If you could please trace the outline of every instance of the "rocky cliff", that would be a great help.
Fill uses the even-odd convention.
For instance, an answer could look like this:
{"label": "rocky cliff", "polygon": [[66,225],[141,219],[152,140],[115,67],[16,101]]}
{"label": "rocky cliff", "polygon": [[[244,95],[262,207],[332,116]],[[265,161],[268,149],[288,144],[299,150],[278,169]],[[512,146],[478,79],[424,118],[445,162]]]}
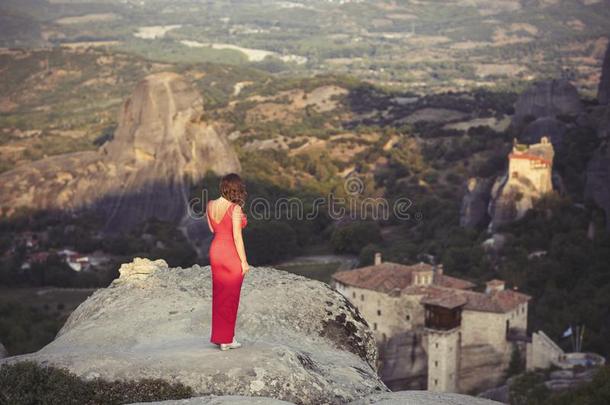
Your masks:
{"label": "rocky cliff", "polygon": [[73,312],[53,342],[35,353],[0,359],[0,364],[31,360],[47,365],[65,367],[84,379],[137,380],[144,378],[159,378],[188,385],[201,397],[167,403],[184,404],[281,404],[368,404],[372,403],[465,404],[493,404],[488,401],[461,395],[418,392],[389,392],[373,368],[378,355],[372,332],[366,322],[347,299],[324,283],[267,267],[253,268],[244,280],[236,329],[236,338],[243,344],[242,348],[223,351],[209,341],[211,318],[211,276],[209,267],[169,268],[163,260],[137,259],[120,267],[120,276],[107,288],[98,290]]}
{"label": "rocky cliff", "polygon": [[209,267],[171,268],[162,260],[136,259],[120,268],[120,276],[108,288],[98,290],[74,311],[54,341],[36,353],[8,358],[2,361],[32,360],[67,368],[83,378],[100,377],[107,379],[163,378],[190,386],[199,395],[237,395],[266,396],[298,403],[315,404],[346,402],[375,392],[388,390],[377,376],[373,368],[377,355],[377,349],[369,327],[349,301],[326,284],[270,268],[254,268],[244,280],[235,337],[243,344],[242,348],[224,352],[209,341],[211,320],[211,277]]}
{"label": "rocky cliff", "polygon": [[536,118],[547,116],[555,116],[565,114],[577,114],[583,112],[583,106],[579,98],[576,88],[567,80],[556,79],[536,82],[520,95],[515,104],[515,118],[520,119],[528,116]]}
{"label": "rocky cliff", "polygon": [[69,211],[84,209],[94,209],[104,213],[106,220],[106,230],[118,230],[128,228],[145,219],[153,217],[178,223],[182,221],[188,225],[187,210],[188,186],[198,180],[209,170],[221,174],[240,170],[240,164],[235,153],[222,134],[202,120],[203,102],[201,95],[180,75],[168,72],[152,74],[138,83],[132,94],[124,103],[119,113],[118,127],[112,140],[98,150],[57,156],[22,166],[0,175],[0,212],[10,215],[20,207]]}
{"label": "rocky cliff", "polygon": [[610,42],[607,48],[605,54],[602,66],[600,81],[598,89],[598,100],[600,104],[610,104]]}
{"label": "rocky cliff", "polygon": [[563,140],[568,128],[566,124],[559,120],[553,117],[541,117],[527,124],[524,129],[519,139],[525,143],[532,144],[540,142],[540,139],[545,136],[550,138],[551,143],[557,148],[561,147]]}
{"label": "rocky cliff", "polygon": [[606,139],[595,152],[588,164],[586,174],[585,197],[586,201],[591,201],[605,212],[606,220],[606,229],[610,230],[610,148]]}
{"label": "rocky cliff", "polygon": [[487,209],[490,197],[490,193],[492,185],[492,181],[490,179],[480,178],[472,178],[467,181],[466,192],[463,198],[460,213],[460,226],[468,228],[473,228],[485,225],[488,221]]}
{"label": "rocky cliff", "polygon": [[610,231],[610,148],[608,145],[610,138],[610,43],[605,54],[598,91],[598,100],[601,105],[593,111],[594,120],[597,124],[597,134],[601,141],[599,148],[595,151],[588,163],[586,173],[585,200],[592,202],[605,212],[606,220],[606,228]]}

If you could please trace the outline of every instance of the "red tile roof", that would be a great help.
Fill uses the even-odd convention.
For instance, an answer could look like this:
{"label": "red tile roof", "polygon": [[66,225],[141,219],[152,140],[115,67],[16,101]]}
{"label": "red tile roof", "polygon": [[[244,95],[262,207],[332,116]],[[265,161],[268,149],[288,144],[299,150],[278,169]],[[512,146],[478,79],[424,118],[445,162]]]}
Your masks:
{"label": "red tile roof", "polygon": [[533,161],[538,161],[546,165],[550,166],[552,163],[552,161],[538,156],[527,154],[518,154],[512,153],[510,154],[509,155],[509,159],[521,159]]}
{"label": "red tile roof", "polygon": [[[413,285],[413,273],[419,271],[433,271],[434,267],[425,263],[421,263],[410,266],[391,262],[384,262],[378,265],[368,266],[356,269],[336,272],[331,276],[334,280],[345,285],[388,293],[397,290],[406,295],[422,295],[421,303],[451,308],[462,306],[466,310],[500,313],[505,313],[530,300],[531,296],[512,290],[492,291],[488,294],[469,290],[474,284],[464,280],[442,274],[434,273],[433,285]],[[499,285],[502,280],[492,280],[493,284]]]}
{"label": "red tile roof", "polygon": [[[383,292],[387,293],[397,289],[402,290],[413,285],[414,278],[412,273],[422,271],[434,271],[434,267],[425,263],[420,263],[413,265],[406,265],[390,262],[384,262],[378,265],[373,265],[351,270],[340,271],[333,274],[332,277],[336,281],[346,285]],[[433,285],[449,288],[458,289],[468,289],[475,286],[468,281],[436,273],[434,273]]]}
{"label": "red tile roof", "polygon": [[421,301],[422,304],[432,305],[450,309],[451,309],[466,305],[467,301],[466,297],[462,294],[457,293],[453,292],[447,292],[436,296],[431,295],[429,296],[425,296]]}
{"label": "red tile roof", "polygon": [[405,292],[412,294],[420,294],[424,295],[420,303],[441,306],[448,308],[455,308],[461,301],[458,297],[464,300],[464,309],[468,310],[484,312],[505,313],[514,309],[519,305],[528,302],[531,298],[530,296],[513,290],[493,291],[489,293],[484,293],[466,290],[460,290],[432,287],[408,288]]}

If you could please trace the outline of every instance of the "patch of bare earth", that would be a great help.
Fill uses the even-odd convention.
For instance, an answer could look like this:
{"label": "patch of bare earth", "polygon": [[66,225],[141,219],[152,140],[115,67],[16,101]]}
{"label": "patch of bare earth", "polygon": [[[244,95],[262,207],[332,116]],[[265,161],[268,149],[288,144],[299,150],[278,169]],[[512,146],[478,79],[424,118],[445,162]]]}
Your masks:
{"label": "patch of bare earth", "polygon": [[511,64],[476,64],[475,67],[476,75],[480,77],[495,76],[514,76],[527,71],[526,67],[521,65]]}
{"label": "patch of bare earth", "polygon": [[450,122],[466,118],[467,114],[454,110],[439,108],[424,108],[419,110],[418,110],[404,118],[398,120],[397,123],[407,123],[411,124],[417,122]]}
{"label": "patch of bare earth", "polygon": [[338,86],[331,85],[319,87],[308,93],[300,89],[296,89],[287,91],[283,91],[272,97],[253,96],[246,100],[255,101],[259,103],[246,113],[246,122],[261,122],[278,120],[287,123],[294,123],[298,118],[298,113],[302,111],[307,107],[312,107],[318,112],[325,112],[334,110],[337,106],[337,102],[336,97],[347,94],[347,90]]}

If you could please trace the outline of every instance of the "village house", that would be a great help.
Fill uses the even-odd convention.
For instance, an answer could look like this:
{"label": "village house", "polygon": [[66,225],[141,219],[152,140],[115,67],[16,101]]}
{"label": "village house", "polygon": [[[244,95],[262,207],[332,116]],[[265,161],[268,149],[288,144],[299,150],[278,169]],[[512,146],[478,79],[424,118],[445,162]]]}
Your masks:
{"label": "village house", "polygon": [[382,378],[391,389],[423,389],[448,392],[469,392],[494,386],[501,382],[515,347],[525,359],[528,302],[530,296],[507,288],[502,280],[492,280],[487,283],[485,292],[476,292],[471,282],[444,274],[442,265],[435,266],[424,263],[408,265],[382,261],[381,255],[376,253],[374,265],[338,272],[332,275],[332,286],[357,307],[372,329],[380,349],[380,358],[378,366]]}
{"label": "village house", "polygon": [[78,272],[82,270],[88,270],[90,266],[89,257],[72,250],[68,249],[62,249],[57,253],[71,269]]}

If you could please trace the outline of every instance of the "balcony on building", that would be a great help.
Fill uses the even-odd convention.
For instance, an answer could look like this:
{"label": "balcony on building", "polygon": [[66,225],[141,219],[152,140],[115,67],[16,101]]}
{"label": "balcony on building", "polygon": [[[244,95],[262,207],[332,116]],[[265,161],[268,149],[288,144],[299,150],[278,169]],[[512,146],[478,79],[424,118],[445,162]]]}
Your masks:
{"label": "balcony on building", "polygon": [[460,327],[461,323],[461,317],[462,309],[466,303],[465,297],[454,293],[450,293],[436,297],[427,297],[421,300],[425,310],[425,328],[438,331],[447,331]]}

